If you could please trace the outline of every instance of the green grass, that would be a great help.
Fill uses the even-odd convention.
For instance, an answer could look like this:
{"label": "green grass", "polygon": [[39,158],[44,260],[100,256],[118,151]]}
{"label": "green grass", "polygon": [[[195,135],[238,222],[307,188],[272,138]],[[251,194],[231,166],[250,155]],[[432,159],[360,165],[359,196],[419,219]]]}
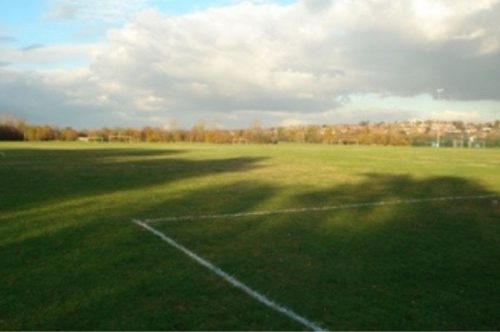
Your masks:
{"label": "green grass", "polygon": [[[46,143],[0,143],[0,330],[300,330],[304,327],[258,303],[133,223],[132,219],[239,212],[443,196],[500,194],[500,150],[487,150],[299,145],[246,146]],[[327,211],[214,220],[167,221],[153,226],[260,292],[330,330],[500,330],[500,205],[487,199],[473,201],[433,202]]]}

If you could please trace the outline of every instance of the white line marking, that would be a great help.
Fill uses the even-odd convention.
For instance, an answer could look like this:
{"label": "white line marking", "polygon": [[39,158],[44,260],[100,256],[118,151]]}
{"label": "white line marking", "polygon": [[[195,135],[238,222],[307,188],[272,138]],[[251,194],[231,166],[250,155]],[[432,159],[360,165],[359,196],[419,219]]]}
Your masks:
{"label": "white line marking", "polygon": [[245,292],[246,294],[274,310],[281,313],[294,320],[300,323],[306,327],[314,331],[323,331],[323,329],[314,323],[299,315],[290,309],[278,304],[265,296],[253,290],[249,287],[206,260],[196,254],[169,237],[145,223],[138,220],[133,220],[133,222],[159,237],[165,242],[182,252],[191,258],[235,287]]}
{"label": "white line marking", "polygon": [[449,196],[429,198],[420,198],[401,200],[370,202],[347,204],[332,206],[309,207],[301,208],[283,209],[273,210],[222,214],[198,215],[179,216],[148,219],[144,219],[143,222],[147,223],[151,223],[169,221],[194,220],[205,219],[222,219],[243,217],[250,216],[260,216],[280,214],[286,214],[321,211],[326,211],[357,208],[375,206],[391,205],[410,204],[414,204],[427,202],[442,201],[471,200],[477,200],[500,197],[497,193],[490,195],[462,196]]}

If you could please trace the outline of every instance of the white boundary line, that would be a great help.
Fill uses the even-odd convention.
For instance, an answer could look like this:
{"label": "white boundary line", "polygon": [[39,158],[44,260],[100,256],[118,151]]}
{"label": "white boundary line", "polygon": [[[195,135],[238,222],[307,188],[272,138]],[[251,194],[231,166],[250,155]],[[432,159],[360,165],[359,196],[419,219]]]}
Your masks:
{"label": "white boundary line", "polygon": [[290,309],[275,302],[264,295],[252,289],[243,283],[228,274],[210,262],[199,256],[169,237],[142,221],[138,220],[133,220],[134,223],[147,230],[160,238],[165,242],[194,260],[201,265],[220,277],[233,286],[243,291],[248,295],[268,307],[282,314],[314,331],[323,331],[323,329],[316,324],[299,315]]}
{"label": "white boundary line", "polygon": [[203,219],[225,219],[252,216],[260,216],[282,214],[286,214],[321,211],[326,211],[357,208],[375,206],[391,205],[410,204],[439,201],[477,200],[500,197],[499,193],[489,195],[461,196],[448,196],[429,198],[420,198],[401,200],[370,202],[347,204],[332,206],[324,206],[273,210],[235,213],[200,215],[190,215],[184,216],[144,219],[142,223],[152,223],[168,221],[196,220]]}

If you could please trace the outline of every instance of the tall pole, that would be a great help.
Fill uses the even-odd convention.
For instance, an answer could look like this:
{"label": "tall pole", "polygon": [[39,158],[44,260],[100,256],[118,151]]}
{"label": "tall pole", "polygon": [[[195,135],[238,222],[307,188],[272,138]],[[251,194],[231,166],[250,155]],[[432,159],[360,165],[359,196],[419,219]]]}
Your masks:
{"label": "tall pole", "polygon": [[[438,125],[436,133],[436,147],[440,148],[440,132],[439,123]],[[438,88],[437,90],[436,88],[437,95],[437,99],[440,100],[441,98],[441,93],[445,90],[442,88]]]}

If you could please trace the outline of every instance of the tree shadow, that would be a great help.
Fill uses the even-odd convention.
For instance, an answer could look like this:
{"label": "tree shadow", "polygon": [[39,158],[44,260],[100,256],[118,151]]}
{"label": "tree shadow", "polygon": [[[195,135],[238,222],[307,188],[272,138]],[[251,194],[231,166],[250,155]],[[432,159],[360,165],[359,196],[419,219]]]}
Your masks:
{"label": "tree shadow", "polygon": [[[101,330],[166,330],[206,329],[213,330],[243,328],[254,329],[281,329],[296,330],[297,326],[286,318],[275,314],[185,257],[159,241],[130,222],[130,214],[140,214],[149,211],[148,207],[137,209],[115,209],[114,213],[89,211],[84,219],[68,219],[69,211],[64,216],[58,210],[44,217],[51,220],[51,229],[0,246],[4,274],[2,281],[7,287],[0,303],[0,329]],[[262,183],[242,182],[233,183],[230,190],[240,195],[224,195],[224,204],[247,210],[255,209],[258,204],[274,195],[277,189]],[[208,196],[224,191],[225,187],[211,186],[176,199],[173,203],[203,204]],[[237,304],[238,315],[234,315]]]}
{"label": "tree shadow", "polygon": [[[251,216],[233,219],[175,220],[154,224],[158,229],[211,261],[253,288],[328,328],[339,330],[484,330],[497,330],[500,326],[498,315],[500,236],[500,209],[489,200],[464,200],[381,206],[369,206],[331,211]],[[280,194],[283,189],[263,181],[236,181],[222,185],[211,185],[193,190],[186,189],[181,196],[162,196],[156,200],[135,205],[129,200],[116,202],[105,211],[94,201],[72,203],[71,208],[62,206],[44,214],[17,221],[28,224],[25,236],[0,242],[3,272],[1,283],[8,285],[0,301],[0,329],[126,330],[295,330],[303,328],[256,302],[129,221],[133,217],[177,216],[187,214],[213,214],[254,211]],[[283,208],[291,208],[462,195],[483,195],[498,194],[473,181],[456,177],[415,178],[408,175],[372,174],[360,182],[340,185],[324,190],[304,190],[293,196]],[[106,160],[102,178],[110,177],[109,182],[82,182],[76,177],[74,197],[167,184],[177,180],[226,172],[247,171],[259,166],[257,157],[198,161],[174,158],[162,158],[161,154],[148,153],[149,159],[124,153],[110,157],[130,158],[139,157],[137,161]],[[38,200],[37,205],[63,198],[62,192],[54,192],[46,201]],[[119,171],[130,164],[140,171]],[[97,165],[92,156],[84,165]],[[38,218],[43,219],[43,225],[37,225]],[[89,170],[82,166],[81,175]]]}
{"label": "tree shadow", "polygon": [[34,208],[61,201],[127,190],[139,189],[194,177],[199,177],[227,172],[236,172],[245,171],[259,167],[258,163],[264,158],[233,158],[205,160],[182,159],[174,156],[185,152],[181,150],[102,149],[60,150],[24,150],[9,150],[8,154],[13,158],[3,162],[0,168],[0,178],[2,178],[2,188],[0,200],[0,209],[5,212],[18,210],[22,208]]}
{"label": "tree shadow", "polygon": [[[155,226],[254,288],[276,300],[298,310],[307,317],[329,328],[344,330],[453,330],[462,329],[485,330],[498,329],[500,306],[498,302],[500,269],[498,263],[500,255],[500,208],[492,199],[481,200],[429,201],[419,203],[361,207],[331,211],[282,214],[213,220],[168,221]],[[366,174],[365,180],[355,184],[338,186],[325,190],[299,193],[291,199],[288,207],[317,206],[452,196],[498,195],[473,181],[456,177],[438,177],[419,179],[405,175]],[[240,211],[252,211],[250,205]],[[279,189],[273,195],[279,195]]]}
{"label": "tree shadow", "polygon": [[311,204],[328,205],[353,202],[357,203],[378,201],[394,199],[414,199],[438,197],[471,196],[476,195],[493,194],[485,188],[481,184],[458,177],[449,176],[429,177],[422,179],[417,179],[408,174],[398,175],[371,173],[366,173],[361,175],[365,178],[362,182],[355,184],[349,183],[340,185],[326,190],[318,191],[314,191],[299,195],[295,199],[296,204],[308,205]]}
{"label": "tree shadow", "polygon": [[[240,233],[231,227],[234,238],[224,246],[241,248],[241,252],[252,252],[252,264],[232,263],[221,257],[221,265],[250,276],[251,271],[241,267],[249,266],[256,271],[266,271],[265,276],[249,282],[266,292],[276,293],[275,285],[270,286],[267,278],[280,281],[278,298],[330,328],[344,330],[456,330],[460,329],[487,330],[499,328],[500,268],[498,262],[500,255],[500,206],[492,199],[472,200],[432,201],[419,203],[382,206],[369,206],[326,212],[280,215],[268,219],[258,218],[247,219],[245,223],[254,222],[255,228],[244,227]],[[336,186],[330,189],[299,194],[292,201],[294,206],[332,205],[350,202],[370,202],[467,195],[491,195],[496,194],[469,180],[455,177],[437,177],[425,179],[416,179],[410,176],[394,176],[378,174],[367,174],[366,179],[358,184]],[[257,246],[246,238],[260,239]]]}

